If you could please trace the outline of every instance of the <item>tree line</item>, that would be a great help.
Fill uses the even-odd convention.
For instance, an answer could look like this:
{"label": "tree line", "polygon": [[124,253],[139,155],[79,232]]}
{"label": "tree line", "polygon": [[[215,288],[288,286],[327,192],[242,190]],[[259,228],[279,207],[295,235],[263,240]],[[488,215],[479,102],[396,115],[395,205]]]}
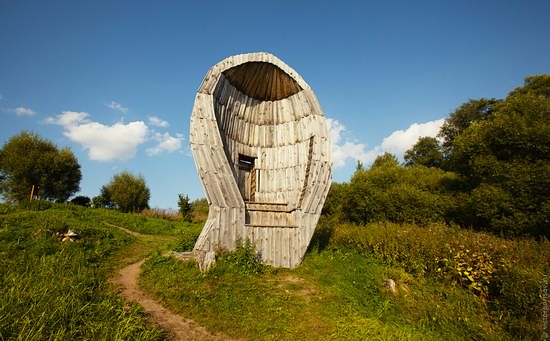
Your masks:
{"label": "tree line", "polygon": [[363,224],[376,221],[407,222],[422,224],[437,221],[483,230],[506,236],[529,235],[550,237],[550,75],[526,77],[524,85],[511,91],[505,99],[480,99],[470,100],[458,107],[445,121],[436,138],[422,136],[411,149],[406,152],[403,165],[399,163],[395,156],[387,153],[378,157],[367,170],[360,162],[349,182],[333,184],[324,208],[324,215]]}
{"label": "tree line", "polygon": [[[526,77],[524,85],[513,90],[503,99],[485,98],[469,100],[460,106],[448,116],[436,137],[421,137],[405,155],[403,164],[399,163],[395,156],[387,153],[378,157],[367,170],[359,161],[356,171],[348,182],[333,184],[322,213],[331,218],[364,224],[376,221],[425,224],[436,221],[512,236],[521,235],[550,236],[550,74]],[[69,148],[61,148],[32,132],[25,131],[8,140],[0,150],[0,194],[9,202],[18,203],[29,199],[31,194],[40,199],[65,203],[78,190],[82,175],[77,159]],[[125,212],[139,212],[149,207],[150,191],[143,176],[124,171],[113,177],[109,183],[101,187],[99,195],[91,199],[83,196],[72,198],[73,203],[118,209]],[[184,219],[189,219],[192,205],[187,196],[179,195],[178,205]]]}

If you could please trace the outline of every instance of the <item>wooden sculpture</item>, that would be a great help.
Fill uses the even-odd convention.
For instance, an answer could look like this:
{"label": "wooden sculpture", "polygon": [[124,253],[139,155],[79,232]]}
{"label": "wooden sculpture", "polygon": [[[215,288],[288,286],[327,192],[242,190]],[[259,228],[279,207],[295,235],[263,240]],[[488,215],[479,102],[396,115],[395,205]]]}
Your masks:
{"label": "wooden sculpture", "polygon": [[331,147],[324,116],[315,95],[307,83],[290,67],[273,55],[266,53],[249,53],[230,57],[213,66],[208,72],[197,93],[191,117],[190,144],[200,178],[205,190],[209,205],[208,219],[195,245],[193,252],[203,270],[212,264],[217,250],[233,250],[238,242],[248,240],[254,244],[263,263],[279,267],[293,268],[300,264],[312,237],[331,183]]}

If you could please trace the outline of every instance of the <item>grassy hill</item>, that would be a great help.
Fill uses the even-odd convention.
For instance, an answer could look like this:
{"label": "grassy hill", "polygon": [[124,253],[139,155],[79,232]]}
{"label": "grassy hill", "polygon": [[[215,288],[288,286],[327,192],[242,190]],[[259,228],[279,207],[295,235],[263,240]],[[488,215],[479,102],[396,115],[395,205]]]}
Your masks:
{"label": "grassy hill", "polygon": [[[244,244],[235,252],[222,255],[213,269],[204,273],[199,271],[195,263],[179,261],[162,255],[165,249],[184,250],[191,247],[201,229],[200,225],[75,206],[53,205],[23,209],[0,205],[0,339],[85,339],[156,340],[165,338],[160,331],[147,323],[140,307],[122,302],[108,280],[116,269],[149,255],[140,279],[142,287],[175,312],[195,320],[210,330],[241,339],[495,339],[538,339],[542,333],[542,290],[544,277],[549,274],[550,247],[548,241],[523,240],[506,240],[490,235],[435,224],[424,227],[414,225],[374,224],[359,226],[323,221],[301,266],[296,269],[277,269],[256,264],[253,247]],[[73,242],[61,242],[58,233],[64,233],[73,229],[81,238]],[[111,225],[119,226],[152,236],[145,240],[134,237]],[[397,291],[394,295],[383,283],[390,278],[395,280]]]}

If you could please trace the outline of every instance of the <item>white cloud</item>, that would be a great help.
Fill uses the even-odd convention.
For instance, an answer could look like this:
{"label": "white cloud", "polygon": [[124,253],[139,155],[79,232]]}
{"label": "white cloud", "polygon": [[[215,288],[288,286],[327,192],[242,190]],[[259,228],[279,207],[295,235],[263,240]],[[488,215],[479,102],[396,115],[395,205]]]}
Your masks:
{"label": "white cloud", "polygon": [[36,115],[36,112],[31,109],[23,107],[18,107],[16,108],[12,108],[4,109],[5,111],[14,113],[18,116],[32,116]]}
{"label": "white cloud", "polygon": [[349,159],[362,159],[366,157],[365,150],[366,146],[364,144],[353,142],[346,138],[347,128],[337,120],[328,118],[326,120],[329,135],[331,139],[332,147],[333,167],[336,168],[343,167]]}
{"label": "white cloud", "polygon": [[121,112],[126,113],[128,112],[128,108],[121,105],[121,104],[114,101],[112,101],[109,103],[105,105],[110,108]]}
{"label": "white cloud", "polygon": [[159,127],[168,127],[169,125],[170,124],[166,121],[159,118],[155,116],[148,116],[148,120],[151,125]]}
{"label": "white cloud", "polygon": [[110,126],[95,122],[88,119],[88,113],[80,112],[65,111],[54,117],[50,117],[45,120],[46,123],[62,125],[65,130],[64,135],[73,141],[82,145],[88,151],[89,159],[97,161],[103,161],[128,160],[134,156],[139,145],[145,143],[149,129],[145,123],[141,121],[130,122],[126,124],[122,123],[117,123]]}
{"label": "white cloud", "polygon": [[382,143],[380,147],[385,152],[389,152],[396,155],[401,159],[407,150],[411,148],[416,143],[420,137],[435,137],[439,131],[444,122],[444,119],[440,119],[423,123],[414,123],[404,130],[399,130],[395,131],[387,137],[383,139]]}
{"label": "white cloud", "polygon": [[77,124],[82,123],[89,122],[88,118],[88,113],[84,112],[65,111],[60,114],[53,117],[49,117],[44,120],[45,123],[50,124],[55,124],[67,127],[73,126]]}
{"label": "white cloud", "polygon": [[169,153],[181,150],[184,137],[182,134],[176,134],[176,136],[172,136],[168,133],[160,134],[162,133],[155,132],[152,137],[152,138],[159,143],[155,146],[146,150],[147,154],[151,156],[157,155],[161,153],[165,152]]}
{"label": "white cloud", "polygon": [[350,160],[360,161],[367,165],[373,162],[377,156],[381,155],[386,152],[390,152],[398,157],[398,159],[402,159],[405,152],[413,146],[417,142],[418,138],[424,136],[435,137],[444,121],[444,119],[435,120],[423,123],[414,123],[406,129],[394,131],[393,133],[383,139],[381,144],[369,149],[363,144],[352,141],[346,136],[347,128],[337,120],[327,118],[328,131],[331,138],[332,146],[333,164],[334,168],[342,167]]}

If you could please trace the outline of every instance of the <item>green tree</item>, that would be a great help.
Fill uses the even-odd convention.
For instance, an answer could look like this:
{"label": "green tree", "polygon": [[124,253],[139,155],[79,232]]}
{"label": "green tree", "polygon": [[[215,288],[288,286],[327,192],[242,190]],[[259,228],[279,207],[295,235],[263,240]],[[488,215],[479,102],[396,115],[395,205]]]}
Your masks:
{"label": "green tree", "polygon": [[89,197],[85,196],[77,196],[69,201],[71,202],[71,203],[76,205],[85,206],[90,206],[91,202],[91,200]]}
{"label": "green tree", "polygon": [[[453,155],[456,170],[462,175],[472,189],[470,200],[464,202],[464,223],[490,230],[497,233],[518,234],[550,235],[549,221],[550,205],[550,136],[550,98],[543,92],[532,91],[528,88],[536,83],[538,89],[550,88],[550,77],[538,77],[535,83],[532,76],[526,79],[526,89],[517,88],[499,105],[488,119],[474,123],[455,140]],[[546,86],[540,83],[546,79]]]}
{"label": "green tree", "polygon": [[448,213],[454,209],[455,202],[454,197],[449,185],[456,181],[456,174],[436,168],[428,168],[423,166],[411,167],[403,167],[399,165],[396,159],[392,154],[387,153],[377,158],[370,169],[356,171],[353,176],[343,195],[342,205],[344,216],[347,220],[358,223],[366,223],[378,221],[390,221],[398,223],[404,223],[413,222],[422,224],[435,221],[446,221]]}
{"label": "green tree", "polygon": [[436,139],[432,137],[420,137],[419,139],[411,149],[407,150],[404,156],[405,164],[407,166],[413,166],[420,165],[428,167],[441,167],[443,160],[443,156],[440,145]]}
{"label": "green tree", "polygon": [[25,131],[9,139],[0,150],[0,193],[9,201],[16,202],[27,200],[32,187],[36,188],[34,194],[42,199],[64,202],[73,194],[79,190],[79,186],[82,176],[79,163],[74,154],[67,148],[58,149],[52,142],[41,137],[35,133]]}
{"label": "green tree", "polygon": [[182,215],[182,219],[185,221],[192,221],[192,209],[193,211],[192,205],[188,196],[182,194],[178,194],[178,204],[179,210]]}
{"label": "green tree", "polygon": [[455,139],[473,123],[484,120],[491,116],[500,100],[483,98],[478,100],[470,100],[462,105],[449,115],[440,129],[438,136],[442,139],[442,151],[446,161],[443,165],[447,169],[454,170],[455,163],[452,156]]}
{"label": "green tree", "polygon": [[139,212],[146,208],[149,208],[150,191],[146,184],[145,180],[142,175],[136,176],[127,171],[123,171],[114,176],[109,183],[101,187],[101,196],[106,207],[113,207],[123,212]]}
{"label": "green tree", "polygon": [[200,198],[202,199],[198,199],[194,200],[191,204],[192,210],[192,216],[194,221],[206,221],[208,216],[209,211],[209,207],[208,202],[206,198]]}
{"label": "green tree", "polygon": [[[391,166],[395,166],[399,165],[399,163],[396,156],[388,152],[383,153],[385,154],[380,155],[376,158],[370,168]],[[360,172],[364,169],[355,169]]]}
{"label": "green tree", "polygon": [[[332,182],[331,186],[323,207],[322,210],[322,214],[328,216],[339,218],[343,217],[345,208],[343,204],[347,194],[348,184],[346,183],[342,183]],[[356,167],[356,173],[365,170],[361,167]]]}
{"label": "green tree", "polygon": [[513,90],[509,95],[510,96],[522,95],[529,94],[536,96],[542,97],[546,99],[550,99],[550,75],[540,75],[530,76],[525,78],[524,85]]}

